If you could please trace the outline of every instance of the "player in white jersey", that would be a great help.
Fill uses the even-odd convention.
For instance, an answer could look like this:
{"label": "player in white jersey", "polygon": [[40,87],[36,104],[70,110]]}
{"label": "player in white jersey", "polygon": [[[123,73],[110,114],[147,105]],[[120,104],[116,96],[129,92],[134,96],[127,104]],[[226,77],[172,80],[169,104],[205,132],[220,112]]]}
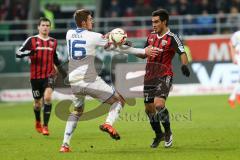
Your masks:
{"label": "player in white jersey", "polygon": [[[74,13],[75,22],[78,28],[74,30],[72,29],[68,31],[66,37],[68,49],[69,59],[69,80],[73,93],[75,97],[73,101],[75,108],[73,112],[70,115],[67,122],[65,130],[63,143],[60,149],[60,152],[70,152],[69,146],[71,137],[84,108],[84,99],[86,95],[90,95],[90,96],[98,99],[104,103],[110,104],[111,106],[109,113],[104,124],[100,125],[100,129],[110,134],[113,139],[119,140],[121,138],[117,132],[112,126],[119,116],[121,110],[124,105],[124,100],[122,96],[114,90],[114,88],[104,82],[97,74],[94,63],[94,59],[96,52],[96,47],[100,46],[105,48],[110,47],[109,43],[107,38],[100,33],[92,32],[92,28],[93,20],[90,11],[84,9],[78,10]],[[124,50],[118,49],[119,52],[141,55],[154,56],[154,49],[151,47],[147,47],[143,49],[129,47]]]}
{"label": "player in white jersey", "polygon": [[[238,64],[236,65],[240,66],[240,31],[235,32],[233,35],[232,35],[229,43],[230,47],[230,52],[232,59],[233,63]],[[235,102],[237,98],[238,103],[240,103],[240,84],[237,84],[232,92],[229,97],[228,101],[230,106],[233,108],[235,107]]]}

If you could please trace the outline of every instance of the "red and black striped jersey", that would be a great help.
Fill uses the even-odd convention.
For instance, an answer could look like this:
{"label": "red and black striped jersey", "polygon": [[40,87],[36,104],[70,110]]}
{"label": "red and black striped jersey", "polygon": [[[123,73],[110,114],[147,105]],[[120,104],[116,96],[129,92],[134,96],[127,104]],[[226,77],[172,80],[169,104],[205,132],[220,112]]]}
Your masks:
{"label": "red and black striped jersey", "polygon": [[178,37],[178,36],[173,33],[169,31],[164,34],[165,35],[160,36],[156,33],[152,33],[148,36],[147,41],[145,45],[145,47],[152,45],[153,47],[157,47],[158,53],[159,54],[155,57],[147,57],[145,80],[160,77],[167,76],[165,75],[173,76],[172,65],[172,60],[176,52],[180,55],[185,52],[184,47],[181,41]]}
{"label": "red and black striped jersey", "polygon": [[54,74],[55,74],[56,70],[55,72],[54,63],[57,67],[60,63],[56,52],[57,44],[57,40],[51,37],[49,37],[45,39],[42,38],[38,35],[34,36],[32,36],[27,39],[22,45],[19,49],[17,53],[17,57],[21,57],[20,58],[28,55],[31,61],[30,70],[30,78],[33,79],[40,79],[49,77]]}

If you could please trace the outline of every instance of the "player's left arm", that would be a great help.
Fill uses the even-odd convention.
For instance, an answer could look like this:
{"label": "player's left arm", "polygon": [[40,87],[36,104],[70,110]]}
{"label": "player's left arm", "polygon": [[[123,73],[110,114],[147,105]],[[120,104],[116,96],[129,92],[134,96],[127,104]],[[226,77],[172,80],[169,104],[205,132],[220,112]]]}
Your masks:
{"label": "player's left arm", "polygon": [[183,44],[179,38],[178,36],[174,35],[172,39],[172,41],[175,51],[179,54],[181,61],[182,64],[181,69],[183,75],[187,77],[191,76],[190,75],[190,71],[187,65],[188,65],[189,62],[188,61],[187,55],[184,48]]}
{"label": "player's left arm", "polygon": [[53,58],[54,62],[54,66],[55,70],[61,74],[63,78],[67,77],[67,72],[63,67],[63,63],[62,65],[58,57],[56,47],[57,49],[57,42],[56,45],[54,52],[54,60]]}
{"label": "player's left arm", "polygon": [[138,57],[146,58],[147,56],[151,56],[155,57],[156,56],[158,52],[154,47],[150,46],[148,46],[144,48],[136,48],[124,45],[123,45],[113,50],[119,52],[119,53],[130,54],[134,55]]}

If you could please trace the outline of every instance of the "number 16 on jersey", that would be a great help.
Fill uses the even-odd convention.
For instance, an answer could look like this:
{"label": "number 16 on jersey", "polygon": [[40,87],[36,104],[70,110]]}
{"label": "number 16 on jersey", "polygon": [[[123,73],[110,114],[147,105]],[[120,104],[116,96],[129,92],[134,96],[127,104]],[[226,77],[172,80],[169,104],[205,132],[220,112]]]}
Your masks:
{"label": "number 16 on jersey", "polygon": [[85,57],[86,55],[86,50],[84,46],[85,46],[86,42],[87,41],[81,40],[70,40],[68,41],[69,49],[69,56],[71,56],[71,58],[75,60],[79,60]]}

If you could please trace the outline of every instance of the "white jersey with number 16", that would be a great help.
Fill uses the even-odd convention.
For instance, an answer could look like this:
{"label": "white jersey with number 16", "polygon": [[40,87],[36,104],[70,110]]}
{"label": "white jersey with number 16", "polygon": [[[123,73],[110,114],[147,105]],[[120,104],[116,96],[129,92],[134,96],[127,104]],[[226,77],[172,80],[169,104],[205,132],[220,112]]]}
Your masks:
{"label": "white jersey with number 16", "polygon": [[67,32],[66,37],[68,51],[69,61],[69,79],[70,83],[78,81],[84,79],[89,79],[96,78],[97,75],[96,72],[94,64],[94,58],[96,54],[96,47],[101,46],[101,47],[105,46],[108,42],[108,39],[104,38],[102,34],[82,29],[79,28],[74,30],[72,29]]}

